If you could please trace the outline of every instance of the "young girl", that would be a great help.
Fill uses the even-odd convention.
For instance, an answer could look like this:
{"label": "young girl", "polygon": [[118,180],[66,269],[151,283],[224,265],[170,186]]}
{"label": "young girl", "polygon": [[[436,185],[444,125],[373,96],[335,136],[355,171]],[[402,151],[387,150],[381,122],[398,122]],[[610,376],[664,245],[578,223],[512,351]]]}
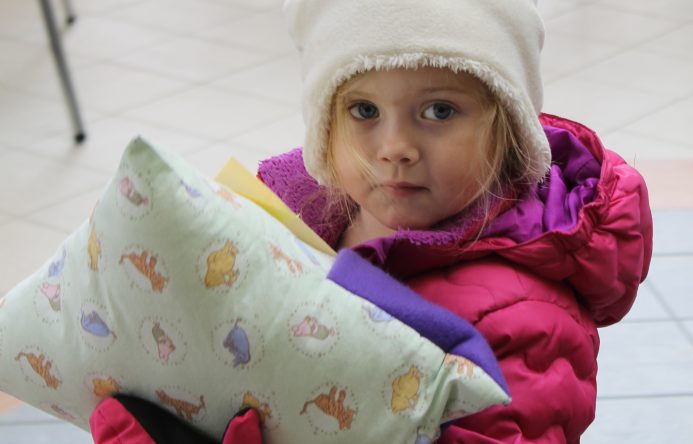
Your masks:
{"label": "young girl", "polygon": [[468,320],[485,336],[497,356],[514,401],[459,420],[445,429],[438,443],[577,443],[595,415],[598,338],[596,327],[618,322],[632,306],[639,283],[645,278],[651,255],[652,228],[646,188],[640,175],[603,146],[593,131],[577,123],[540,113],[542,98],[539,59],[544,28],[533,0],[377,0],[289,0],[286,5],[292,33],[301,55],[304,83],[303,102],[307,133],[304,147],[261,164],[258,176],[334,248],[352,248],[430,300]]}
{"label": "young girl", "polygon": [[[647,272],[651,254],[652,227],[646,189],[641,176],[605,147],[591,130],[575,122],[540,113],[542,101],[539,56],[543,41],[543,26],[534,0],[288,0],[285,7],[301,58],[304,82],[305,147],[263,162],[257,175],[335,249],[350,247],[433,302],[469,321],[484,335],[496,354],[512,395],[511,405],[494,407],[445,426],[438,443],[577,443],[595,415],[598,336],[596,327],[616,323],[627,313]],[[252,430],[258,424],[241,415]]]}

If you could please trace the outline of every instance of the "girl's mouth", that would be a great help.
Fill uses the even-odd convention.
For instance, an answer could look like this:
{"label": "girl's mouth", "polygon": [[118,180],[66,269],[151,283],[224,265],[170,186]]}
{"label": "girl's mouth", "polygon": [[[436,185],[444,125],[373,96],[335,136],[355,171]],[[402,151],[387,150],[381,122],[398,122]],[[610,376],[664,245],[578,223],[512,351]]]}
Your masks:
{"label": "girl's mouth", "polygon": [[386,181],[381,186],[384,192],[394,197],[409,197],[422,191],[426,189],[425,187],[417,185],[412,183],[400,181]]}

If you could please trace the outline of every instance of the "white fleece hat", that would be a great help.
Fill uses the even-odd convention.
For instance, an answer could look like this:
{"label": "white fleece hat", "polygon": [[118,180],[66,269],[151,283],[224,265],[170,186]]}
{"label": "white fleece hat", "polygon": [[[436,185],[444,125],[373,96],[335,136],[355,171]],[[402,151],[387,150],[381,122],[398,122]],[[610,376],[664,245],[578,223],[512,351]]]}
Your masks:
{"label": "white fleece hat", "polygon": [[301,57],[303,84],[303,113],[307,130],[303,155],[307,171],[322,184],[328,183],[327,148],[331,101],[337,88],[353,76],[371,70],[387,70],[399,68],[436,67],[472,74],[486,84],[509,112],[521,142],[530,147],[529,177],[535,182],[540,182],[550,166],[551,156],[548,141],[538,119],[543,99],[539,57],[543,45],[544,28],[534,0],[286,0],[284,6],[290,31]]}

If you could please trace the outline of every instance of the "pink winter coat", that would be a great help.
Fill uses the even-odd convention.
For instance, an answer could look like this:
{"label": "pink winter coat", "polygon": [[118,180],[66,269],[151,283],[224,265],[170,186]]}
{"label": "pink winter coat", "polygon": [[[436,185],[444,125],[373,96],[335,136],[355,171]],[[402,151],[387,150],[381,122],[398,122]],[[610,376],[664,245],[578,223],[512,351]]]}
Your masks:
{"label": "pink winter coat", "polygon": [[[555,116],[543,115],[541,119],[552,147],[553,165],[544,184],[520,197],[518,203],[495,218],[477,241],[470,241],[468,234],[473,215],[462,215],[428,231],[400,231],[390,238],[373,240],[354,249],[402,281],[430,301],[440,305],[472,323],[482,333],[494,351],[510,389],[512,404],[494,407],[446,426],[438,443],[576,443],[595,416],[597,359],[599,339],[596,327],[618,322],[632,306],[638,287],[647,274],[652,249],[652,223],[645,184],[641,176],[614,153],[606,151],[593,131],[581,125]],[[325,216],[322,192],[303,167],[300,149],[263,162],[257,175],[329,243],[336,245],[349,220],[337,210]]]}

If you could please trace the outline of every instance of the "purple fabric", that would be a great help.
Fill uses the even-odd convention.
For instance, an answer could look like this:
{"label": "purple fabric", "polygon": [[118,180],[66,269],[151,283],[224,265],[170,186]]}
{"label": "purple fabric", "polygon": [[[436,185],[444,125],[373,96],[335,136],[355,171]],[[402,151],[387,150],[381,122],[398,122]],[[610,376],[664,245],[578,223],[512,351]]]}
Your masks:
{"label": "purple fabric", "polygon": [[428,339],[447,353],[465,357],[479,366],[490,376],[508,393],[507,385],[491,349],[481,335],[471,324],[440,306],[430,303],[401,283],[367,261],[351,250],[345,249],[340,251],[332,268],[328,274],[328,278],[347,290],[369,301],[390,315],[413,328],[422,336]]}
{"label": "purple fabric", "polygon": [[588,149],[574,136],[568,130],[543,126],[552,150],[552,166],[544,184],[534,188],[512,208],[495,219],[481,237],[499,236],[508,237],[519,243],[535,238],[545,232],[557,230],[569,231],[576,226],[580,209],[594,199],[601,172],[601,166]]}
{"label": "purple fabric", "polygon": [[347,211],[336,206],[335,211],[325,211],[327,204],[327,194],[307,172],[304,166],[301,148],[296,148],[288,152],[261,162],[258,171],[258,176],[282,201],[320,236],[325,242],[334,247],[340,238],[349,221]]}
{"label": "purple fabric", "polygon": [[[512,208],[495,218],[480,237],[502,236],[521,243],[553,230],[569,231],[576,225],[580,209],[594,198],[602,167],[586,147],[567,130],[544,126],[552,151],[552,166],[545,183],[526,192]],[[261,178],[279,197],[328,243],[335,247],[348,223],[348,217],[344,208],[336,207],[325,212],[326,199],[325,192],[304,169],[301,149],[295,149],[285,154],[262,162],[258,173]],[[386,255],[392,243],[398,241],[406,241],[419,245],[453,245],[465,240],[474,224],[483,216],[483,207],[473,207],[429,230],[401,230],[387,240],[377,240],[367,243],[380,255]]]}

